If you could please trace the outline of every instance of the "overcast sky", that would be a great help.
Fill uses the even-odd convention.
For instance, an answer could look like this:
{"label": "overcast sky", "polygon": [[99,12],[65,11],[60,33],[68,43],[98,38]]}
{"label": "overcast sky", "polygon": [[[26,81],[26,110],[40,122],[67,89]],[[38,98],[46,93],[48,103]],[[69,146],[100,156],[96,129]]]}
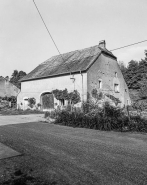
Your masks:
{"label": "overcast sky", "polygon": [[[126,45],[147,39],[147,0],[35,0],[36,3],[58,47],[61,53],[63,53],[96,45],[98,45],[100,40],[106,40],[106,45],[109,50]],[[58,54],[58,53],[43,24],[33,3],[33,0],[0,0],[0,76],[10,76],[15,69],[24,71],[28,73],[36,67],[36,66],[52,56]],[[118,61],[123,61],[127,64],[131,59],[138,60],[144,57],[144,50],[147,49],[147,42],[141,44],[112,52],[118,59]]]}

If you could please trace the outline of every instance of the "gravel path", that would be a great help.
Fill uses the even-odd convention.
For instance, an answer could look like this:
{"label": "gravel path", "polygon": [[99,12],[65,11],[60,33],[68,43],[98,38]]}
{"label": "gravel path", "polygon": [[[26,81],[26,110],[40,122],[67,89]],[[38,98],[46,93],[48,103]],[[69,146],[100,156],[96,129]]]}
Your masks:
{"label": "gravel path", "polygon": [[24,154],[23,156],[10,159],[4,162],[0,160],[0,171],[2,174],[2,167],[11,167],[15,165],[20,167],[25,170],[26,170],[31,168],[34,176],[38,176],[50,182],[50,179],[55,180],[57,184],[91,185],[95,185],[104,184],[113,185],[117,184],[121,185],[130,185],[134,184],[147,185],[147,135],[128,133],[106,132],[80,128],[74,128],[50,124],[44,123],[34,123],[29,123],[12,125],[2,126],[0,128],[0,142],[1,142]]}

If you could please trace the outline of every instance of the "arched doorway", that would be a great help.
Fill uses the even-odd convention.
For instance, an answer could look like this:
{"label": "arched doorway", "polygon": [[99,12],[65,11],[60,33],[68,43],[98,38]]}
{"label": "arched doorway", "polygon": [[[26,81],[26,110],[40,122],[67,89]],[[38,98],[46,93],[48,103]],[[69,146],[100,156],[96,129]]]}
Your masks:
{"label": "arched doorway", "polygon": [[54,98],[53,94],[49,92],[44,92],[46,93],[42,93],[40,99],[41,97],[41,102],[40,100],[42,107],[41,105],[42,109],[43,110],[47,109],[46,110],[50,109],[54,109]]}

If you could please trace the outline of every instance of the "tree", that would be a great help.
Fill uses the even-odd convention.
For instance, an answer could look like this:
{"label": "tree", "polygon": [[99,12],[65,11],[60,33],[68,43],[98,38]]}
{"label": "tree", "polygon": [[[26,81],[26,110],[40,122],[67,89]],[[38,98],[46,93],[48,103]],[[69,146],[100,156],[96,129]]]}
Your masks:
{"label": "tree", "polygon": [[125,73],[126,75],[127,68],[123,61],[119,61],[118,64],[122,73],[125,79]]}
{"label": "tree", "polygon": [[139,95],[140,99],[147,99],[147,73],[146,76],[145,74],[143,78],[140,82],[140,86]]}
{"label": "tree", "polygon": [[139,89],[138,81],[136,77],[137,76],[138,68],[138,62],[133,60],[131,60],[128,65],[127,69],[125,73],[125,79],[129,89]]}
{"label": "tree", "polygon": [[14,70],[14,73],[13,71],[12,75],[10,79],[10,82],[20,89],[21,87],[21,83],[18,81],[26,75],[27,74],[23,71],[19,71],[18,73],[18,70]]}

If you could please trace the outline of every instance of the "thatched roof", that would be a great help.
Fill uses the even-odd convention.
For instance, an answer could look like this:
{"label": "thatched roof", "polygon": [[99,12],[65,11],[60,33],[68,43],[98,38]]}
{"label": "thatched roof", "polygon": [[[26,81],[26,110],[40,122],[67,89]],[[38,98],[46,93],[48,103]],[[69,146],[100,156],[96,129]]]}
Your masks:
{"label": "thatched roof", "polygon": [[66,53],[61,55],[54,56],[42,63],[38,66],[32,71],[27,75],[20,80],[21,81],[25,81],[44,78],[50,77],[67,74],[73,73],[81,71],[85,71],[92,65],[102,52],[107,54],[116,59],[116,58],[111,52],[106,49],[102,48],[97,45],[97,46],[90,47],[85,49],[79,50],[74,51]]}

